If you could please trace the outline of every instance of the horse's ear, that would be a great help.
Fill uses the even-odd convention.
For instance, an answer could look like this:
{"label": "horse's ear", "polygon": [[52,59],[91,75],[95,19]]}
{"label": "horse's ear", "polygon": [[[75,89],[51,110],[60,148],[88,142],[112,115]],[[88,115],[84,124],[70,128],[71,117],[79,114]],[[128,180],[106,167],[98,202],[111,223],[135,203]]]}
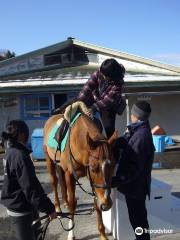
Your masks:
{"label": "horse's ear", "polygon": [[108,139],[108,144],[109,142],[110,147],[113,147],[116,142],[116,140],[118,137],[118,132],[119,131],[115,130],[111,137]]}

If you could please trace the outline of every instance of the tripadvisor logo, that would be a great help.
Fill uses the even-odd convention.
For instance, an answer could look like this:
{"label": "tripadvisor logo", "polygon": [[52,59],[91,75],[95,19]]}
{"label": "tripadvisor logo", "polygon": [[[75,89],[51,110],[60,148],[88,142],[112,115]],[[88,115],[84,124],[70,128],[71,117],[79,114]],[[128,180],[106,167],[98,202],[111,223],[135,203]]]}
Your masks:
{"label": "tripadvisor logo", "polygon": [[135,230],[135,234],[138,235],[142,235],[143,233],[143,228],[139,227],[138,226]]}
{"label": "tripadvisor logo", "polygon": [[137,227],[135,230],[135,234],[140,236],[141,235],[144,233],[147,234],[147,233],[152,234],[171,234],[173,233],[173,229],[164,229],[166,228],[162,229],[146,229],[146,228],[144,229],[140,227]]}

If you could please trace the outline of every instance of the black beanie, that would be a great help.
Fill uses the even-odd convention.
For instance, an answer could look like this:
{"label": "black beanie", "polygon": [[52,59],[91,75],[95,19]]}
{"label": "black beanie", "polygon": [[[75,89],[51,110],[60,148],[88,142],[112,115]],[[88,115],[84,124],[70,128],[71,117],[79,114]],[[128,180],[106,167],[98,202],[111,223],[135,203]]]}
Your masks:
{"label": "black beanie", "polygon": [[151,108],[149,103],[145,101],[139,101],[137,102],[133,105],[131,110],[131,114],[135,115],[139,120],[148,120],[149,117],[151,113]]}

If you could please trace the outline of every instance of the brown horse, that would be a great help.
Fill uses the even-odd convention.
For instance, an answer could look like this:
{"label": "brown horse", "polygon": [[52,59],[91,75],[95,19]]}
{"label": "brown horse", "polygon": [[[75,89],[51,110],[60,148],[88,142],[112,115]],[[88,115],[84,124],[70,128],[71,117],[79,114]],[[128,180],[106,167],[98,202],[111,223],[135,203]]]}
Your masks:
{"label": "brown horse", "polygon": [[[88,177],[93,191],[95,195],[94,199],[94,203],[97,213],[98,227],[100,234],[100,239],[103,240],[107,239],[102,219],[102,212],[110,209],[112,205],[112,201],[110,197],[111,178],[113,166],[113,158],[111,152],[112,147],[117,137],[117,133],[115,132],[110,139],[107,140],[89,117],[83,114],[76,121],[71,129],[69,137],[69,143],[61,154],[58,150],[56,155],[56,159],[59,160],[58,177],[57,176],[55,166],[52,160],[55,160],[55,150],[48,146],[48,137],[51,130],[56,123],[63,115],[58,114],[51,117],[46,123],[44,129],[44,146],[48,170],[50,174],[53,188],[55,195],[55,202],[56,211],[61,211],[57,188],[59,178],[61,187],[62,199],[63,203],[67,205],[74,221],[74,215],[76,206],[75,187],[76,183],[75,178],[78,178],[86,176]],[[74,239],[74,233],[71,231],[68,236],[68,239]],[[75,171],[76,176],[73,175]]]}

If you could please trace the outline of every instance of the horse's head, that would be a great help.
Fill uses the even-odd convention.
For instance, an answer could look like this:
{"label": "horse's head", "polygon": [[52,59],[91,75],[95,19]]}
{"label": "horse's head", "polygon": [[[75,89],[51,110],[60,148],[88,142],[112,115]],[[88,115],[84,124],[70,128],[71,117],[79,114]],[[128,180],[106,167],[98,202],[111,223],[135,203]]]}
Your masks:
{"label": "horse's head", "polygon": [[97,198],[98,207],[103,211],[109,210],[110,209],[112,205],[112,201],[110,196],[111,190],[111,180],[114,167],[114,161],[112,151],[113,146],[117,137],[117,133],[115,132],[109,140],[105,139],[93,139],[88,136],[89,154],[88,152],[89,157],[88,166],[88,176],[93,190]]}

